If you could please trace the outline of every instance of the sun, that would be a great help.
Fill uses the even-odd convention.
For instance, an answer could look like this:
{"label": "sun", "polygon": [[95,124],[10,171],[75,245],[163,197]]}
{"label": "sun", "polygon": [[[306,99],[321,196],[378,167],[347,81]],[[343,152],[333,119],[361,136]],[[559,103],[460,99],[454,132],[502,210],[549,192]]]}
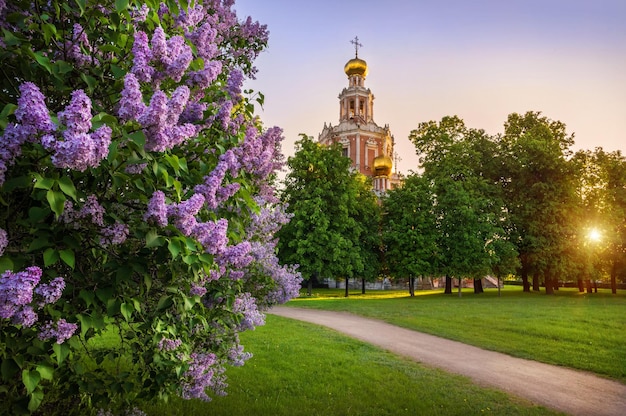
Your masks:
{"label": "sun", "polygon": [[595,228],[591,228],[593,229],[590,229],[587,236],[589,240],[593,242],[597,242],[601,240],[602,236],[601,232],[597,229]]}

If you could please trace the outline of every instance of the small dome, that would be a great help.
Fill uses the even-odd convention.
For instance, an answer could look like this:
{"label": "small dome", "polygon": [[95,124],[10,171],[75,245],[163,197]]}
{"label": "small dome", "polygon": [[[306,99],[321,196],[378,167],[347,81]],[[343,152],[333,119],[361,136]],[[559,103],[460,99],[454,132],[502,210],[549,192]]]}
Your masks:
{"label": "small dome", "polygon": [[373,169],[376,176],[390,176],[392,170],[393,164],[392,160],[389,156],[385,155],[380,155],[375,158],[373,162]]}
{"label": "small dome", "polygon": [[358,75],[364,78],[367,76],[368,70],[367,63],[363,60],[355,57],[347,62],[344,68],[345,73],[349,77],[354,75]]}

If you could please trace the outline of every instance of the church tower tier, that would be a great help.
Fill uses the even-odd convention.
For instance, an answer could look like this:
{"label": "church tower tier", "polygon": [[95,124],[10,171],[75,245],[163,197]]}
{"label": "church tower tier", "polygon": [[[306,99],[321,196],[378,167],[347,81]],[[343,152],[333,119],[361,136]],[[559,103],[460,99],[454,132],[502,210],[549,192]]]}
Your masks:
{"label": "church tower tier", "polygon": [[352,161],[352,168],[364,175],[373,178],[374,187],[376,194],[382,194],[399,182],[397,175],[392,173],[393,165],[392,157],[394,146],[394,139],[387,124],[382,128],[374,122],[374,95],[364,84],[368,71],[367,62],[358,57],[358,51],[361,46],[357,37],[350,42],[355,46],[355,57],[347,62],[344,67],[344,71],[348,78],[348,86],[342,90],[339,96],[339,125],[326,124],[318,137],[320,144],[329,145],[338,142],[342,144],[344,156],[349,157]]}

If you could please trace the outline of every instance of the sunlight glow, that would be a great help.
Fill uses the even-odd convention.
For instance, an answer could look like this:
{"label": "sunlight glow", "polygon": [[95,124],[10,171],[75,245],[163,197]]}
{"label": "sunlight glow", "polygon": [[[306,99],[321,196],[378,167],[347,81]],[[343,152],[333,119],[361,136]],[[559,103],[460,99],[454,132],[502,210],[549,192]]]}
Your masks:
{"label": "sunlight glow", "polygon": [[602,236],[601,232],[597,229],[596,228],[592,228],[588,233],[587,237],[588,237],[589,240],[593,242],[597,242],[601,240]]}

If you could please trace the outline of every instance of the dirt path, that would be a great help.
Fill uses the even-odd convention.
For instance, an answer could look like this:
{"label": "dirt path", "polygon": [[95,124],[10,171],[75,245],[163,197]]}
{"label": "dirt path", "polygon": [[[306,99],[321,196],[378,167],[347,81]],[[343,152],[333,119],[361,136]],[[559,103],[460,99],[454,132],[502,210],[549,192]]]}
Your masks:
{"label": "dirt path", "polygon": [[525,398],[534,403],[573,415],[588,416],[626,416],[626,385],[598,377],[592,374],[514,357],[402,328],[377,320],[365,318],[348,313],[286,307],[275,307],[268,313],[326,326],[352,337],[372,344],[387,350],[413,359],[424,364],[469,377],[478,384],[498,389],[519,397]]}

